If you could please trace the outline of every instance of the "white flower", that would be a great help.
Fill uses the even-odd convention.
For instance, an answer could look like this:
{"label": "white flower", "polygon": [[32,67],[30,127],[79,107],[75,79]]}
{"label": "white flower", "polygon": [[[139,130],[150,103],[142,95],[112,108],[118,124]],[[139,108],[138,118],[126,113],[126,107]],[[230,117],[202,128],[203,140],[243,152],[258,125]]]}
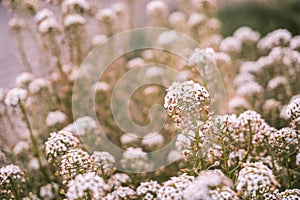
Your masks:
{"label": "white flower", "polygon": [[142,150],[141,148],[136,148],[130,147],[126,149],[127,150],[123,153],[123,157],[121,160],[122,167],[128,170],[129,169],[137,171],[148,170],[148,167],[150,167],[148,164],[148,157],[147,153]]}
{"label": "white flower", "polygon": [[69,26],[76,25],[82,25],[86,24],[86,22],[85,18],[78,14],[69,14],[71,15],[67,15],[64,20],[64,27],[68,28]]}
{"label": "white flower", "polygon": [[280,86],[280,85],[284,85],[288,83],[287,79],[283,76],[277,76],[275,77],[268,82],[268,87],[267,85],[268,89],[269,89],[273,90]]}
{"label": "white flower", "polygon": [[115,159],[110,153],[106,152],[94,151],[91,157],[92,157],[94,161],[96,166],[101,172],[102,173],[107,176],[111,174],[114,170]]}
{"label": "white flower", "polygon": [[234,32],[233,37],[237,38],[237,39],[246,44],[255,44],[260,38],[260,34],[258,32],[254,31],[249,27],[245,26],[239,28]]}
{"label": "white flower", "polygon": [[238,200],[240,199],[237,195],[230,187],[226,186],[221,186],[223,187],[219,187],[213,190],[210,190],[209,193],[211,197],[212,200]]}
{"label": "white flower", "polygon": [[236,183],[236,190],[242,194],[245,198],[251,194],[253,192],[257,191],[262,188],[269,187],[273,187],[278,185],[278,183],[271,169],[270,169],[265,165],[261,162],[249,163],[248,162],[243,164],[243,168],[240,170]]}
{"label": "white flower", "polygon": [[199,49],[201,48],[196,48],[192,54],[189,58],[189,62],[194,65],[201,65],[201,64],[205,65],[210,63],[212,58],[213,58],[215,52],[214,51],[212,48],[207,48]]}
{"label": "white flower", "polygon": [[289,103],[287,107],[286,113],[290,118],[294,120],[295,119],[299,118],[300,116],[300,98],[296,98],[295,100],[291,101],[290,105]]}
{"label": "white flower", "polygon": [[10,90],[7,94],[5,100],[5,104],[8,106],[16,106],[20,103],[23,103],[25,100],[27,96],[27,90],[19,88],[14,88]]}
{"label": "white flower", "polygon": [[39,162],[37,158],[34,158],[30,159],[30,160],[28,164],[29,169],[38,170],[40,167]]}
{"label": "white flower", "polygon": [[0,103],[4,102],[6,95],[7,92],[6,89],[0,88]]}
{"label": "white flower", "polygon": [[289,127],[285,128],[283,128],[279,130],[272,132],[269,136],[268,141],[271,146],[278,151],[284,149],[287,151],[290,149],[292,149],[298,145],[300,138],[295,130]]}
{"label": "white flower", "polygon": [[64,14],[67,14],[78,8],[83,9],[81,10],[86,11],[90,9],[90,6],[89,1],[85,0],[64,0],[62,3],[62,10]]}
{"label": "white flower", "polygon": [[47,88],[48,88],[50,84],[49,83],[46,79],[42,78],[37,78],[39,79],[34,79],[29,85],[29,91],[31,94],[35,94],[41,91],[42,89]]}
{"label": "white flower", "polygon": [[192,81],[187,81],[182,83],[176,82],[175,82],[167,89],[167,93],[165,97],[164,104],[164,106],[167,111],[168,115],[173,115],[175,111],[175,107],[179,107],[180,111],[181,110],[189,109],[188,104],[192,107],[195,105],[200,105],[211,98],[208,92],[205,88],[205,87],[199,84],[200,83],[195,83]]}
{"label": "white flower", "polygon": [[150,77],[148,78],[155,77],[162,77],[164,73],[164,69],[160,67],[153,66],[153,67],[148,68],[145,72],[145,77]]}
{"label": "white flower", "polygon": [[253,83],[255,80],[255,76],[250,73],[246,72],[243,72],[241,73],[236,76],[235,76],[234,80],[234,84],[237,86],[245,85],[249,83]]}
{"label": "white flower", "polygon": [[146,9],[148,16],[154,17],[156,16],[160,16],[164,17],[167,12],[168,12],[168,8],[166,3],[162,1],[156,0],[152,0],[154,1],[151,1],[147,4]]}
{"label": "white flower", "polygon": [[280,118],[287,120],[291,118],[290,117],[287,113],[287,111],[288,105],[283,105],[280,110]]}
{"label": "white flower", "polygon": [[63,128],[64,131],[68,131],[73,133],[79,136],[82,136],[88,134],[86,133],[91,133],[97,129],[98,128],[97,123],[94,119],[88,116],[84,116],[86,117],[81,117],[76,119],[73,123]]}
{"label": "white flower", "polygon": [[238,87],[237,91],[237,95],[242,96],[252,96],[252,95],[261,93],[263,90],[262,86],[257,83],[258,82],[251,81],[247,83]]}
{"label": "white flower", "polygon": [[142,142],[142,143],[144,146],[151,147],[159,146],[163,145],[164,141],[164,139],[163,135],[157,132],[152,132],[147,134],[143,137]]}
{"label": "white flower", "polygon": [[58,131],[60,132],[56,132],[50,133],[50,136],[46,142],[45,141],[45,146],[46,156],[51,160],[59,155],[66,153],[69,149],[77,147],[79,145],[79,141],[72,133],[65,131]]}
{"label": "white flower", "polygon": [[178,134],[176,140],[175,145],[177,150],[183,154],[181,155],[184,155],[190,152],[190,147],[192,142],[192,138],[196,137],[195,136],[195,133],[193,131],[189,131],[188,134],[189,135],[182,134]]}
{"label": "white flower", "polygon": [[232,37],[226,37],[228,38],[224,38],[221,42],[219,46],[219,50],[222,51],[229,53],[240,53],[242,50],[242,43],[239,39]]}
{"label": "white flower", "polygon": [[61,29],[60,25],[57,20],[53,17],[49,17],[44,20],[39,24],[38,29],[41,34],[45,34],[51,31],[59,31]]}
{"label": "white flower", "polygon": [[169,15],[168,20],[169,23],[172,28],[176,30],[182,30],[184,27],[187,19],[186,18],[185,14],[181,12],[177,11],[178,12],[173,12]]}
{"label": "white flower", "polygon": [[143,59],[139,57],[136,57],[132,59],[127,62],[127,65],[126,65],[128,69],[134,69],[132,68],[143,66],[145,63],[144,59]]}
{"label": "white flower", "polygon": [[184,199],[196,200],[201,199],[210,199],[210,197],[209,192],[211,187],[216,187],[222,185],[231,186],[232,184],[231,180],[224,175],[221,170],[205,170],[201,171],[197,178],[190,184],[185,189],[183,193]]}
{"label": "white flower", "polygon": [[12,30],[18,31],[26,27],[26,21],[24,19],[15,17],[11,19],[8,24],[9,29]]}
{"label": "white flower", "polygon": [[187,23],[188,27],[193,28],[198,28],[198,26],[204,23],[206,19],[206,15],[196,12],[198,13],[191,13],[189,16]]}
{"label": "white flower", "polygon": [[61,174],[63,178],[63,182],[65,183],[73,179],[79,174],[83,174],[89,172],[93,169],[94,165],[93,159],[91,157],[88,153],[82,150],[78,149],[71,149],[66,153],[68,154],[63,155],[62,158],[60,166],[60,174]]}
{"label": "white flower", "polygon": [[45,200],[50,200],[54,199],[56,194],[58,191],[59,185],[57,183],[51,182],[53,183],[49,183],[45,185],[40,188],[40,192],[39,193],[41,197]]}
{"label": "white flower", "polygon": [[300,152],[299,152],[296,157],[296,164],[299,165],[300,165]]}
{"label": "white flower", "polygon": [[46,125],[49,127],[54,126],[58,124],[62,124],[67,120],[67,116],[62,112],[58,110],[59,111],[53,111],[48,113],[46,120]]}
{"label": "white flower", "polygon": [[169,163],[172,163],[182,158],[182,156],[180,152],[176,150],[171,150],[173,151],[170,151],[167,158]]}
{"label": "white flower", "polygon": [[11,182],[9,181],[21,180],[23,179],[24,173],[17,165],[9,164],[11,165],[7,165],[0,168],[0,180],[1,184],[6,184]]}
{"label": "white flower", "polygon": [[78,199],[85,198],[88,196],[88,192],[92,197],[94,199],[98,199],[98,200],[102,199],[105,195],[105,188],[107,187],[105,181],[99,176],[92,172],[89,172],[89,173],[77,175],[74,180],[71,180],[68,184],[68,190],[66,194],[67,198],[70,200],[74,200]]}
{"label": "white flower", "polygon": [[290,44],[289,45],[291,49],[296,50],[300,48],[300,35],[296,35],[298,36],[295,36],[290,40]]}
{"label": "white flower", "polygon": [[139,140],[139,136],[135,135],[137,134],[131,133],[125,133],[127,134],[123,134],[120,138],[121,143],[124,145],[126,145],[134,143],[138,141]]}
{"label": "white flower", "polygon": [[21,88],[22,87],[27,87],[34,79],[34,75],[28,72],[24,72],[22,73],[16,77],[16,86]]}
{"label": "white flower", "polygon": [[160,189],[161,186],[160,185],[157,181],[153,181],[151,180],[148,182],[141,182],[139,186],[137,188],[137,194],[142,197],[143,200],[155,200],[159,189]]}
{"label": "white flower", "polygon": [[258,49],[263,50],[268,50],[273,48],[274,47],[279,46],[283,46],[287,44],[289,44],[288,43],[292,37],[292,35],[288,30],[284,29],[278,29],[269,33],[259,41],[257,45]]}
{"label": "white flower", "polygon": [[177,177],[171,177],[169,181],[164,182],[162,186],[158,191],[157,195],[157,199],[162,200],[168,200],[173,199],[180,200],[184,199],[183,196],[184,190],[191,184],[194,179],[194,177],[193,176],[189,176],[185,174],[183,174]]}
{"label": "white flower", "polygon": [[128,184],[132,181],[130,177],[126,174],[124,173],[117,173],[113,175],[112,175],[108,181],[108,185],[112,188],[111,189],[120,187],[121,186],[127,185]]}
{"label": "white flower", "polygon": [[118,187],[116,190],[109,194],[105,197],[104,196],[103,200],[127,200],[136,199],[136,192],[132,189],[128,187]]}
{"label": "white flower", "polygon": [[168,46],[172,44],[177,40],[179,36],[177,32],[173,30],[171,31],[165,31],[159,34],[157,41],[157,44],[160,46]]}
{"label": "white flower", "polygon": [[102,81],[95,83],[92,87],[93,90],[95,90],[95,92],[99,92],[102,91],[106,92],[109,91],[110,87],[106,82]]}
{"label": "white flower", "polygon": [[107,9],[103,9],[99,10],[99,11],[96,15],[96,17],[100,22],[105,24],[109,24],[113,25],[113,24],[117,18],[116,13],[110,8],[105,8]]}
{"label": "white flower", "polygon": [[48,18],[52,18],[54,17],[54,13],[50,10],[46,8],[43,9],[39,11],[38,12],[35,16],[34,19],[35,21],[38,25],[43,21]]}
{"label": "white flower", "polygon": [[300,189],[286,189],[286,190],[280,193],[278,194],[280,195],[278,195],[281,200],[296,200],[300,198]]}

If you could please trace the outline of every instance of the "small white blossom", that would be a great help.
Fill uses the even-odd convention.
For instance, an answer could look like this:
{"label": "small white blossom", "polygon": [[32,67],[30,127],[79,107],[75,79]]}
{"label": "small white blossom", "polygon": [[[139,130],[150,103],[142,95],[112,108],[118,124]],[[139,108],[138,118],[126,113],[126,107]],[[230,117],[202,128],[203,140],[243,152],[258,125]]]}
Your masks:
{"label": "small white blossom", "polygon": [[74,11],[79,8],[80,9],[84,12],[85,11],[89,10],[90,8],[90,6],[89,1],[85,0],[64,0],[62,3],[62,10],[64,14],[68,14]]}
{"label": "small white blossom", "polygon": [[142,142],[142,144],[147,147],[159,147],[159,146],[163,145],[164,142],[164,138],[162,134],[156,132],[152,132],[147,134],[143,137]]}
{"label": "small white blossom", "polygon": [[184,191],[183,194],[184,199],[196,200],[201,199],[210,199],[209,190],[210,192],[210,187],[216,187],[222,185],[231,186],[232,184],[231,180],[224,175],[221,170],[203,170],[205,171],[201,171],[197,178],[190,184],[188,186]]}
{"label": "small white blossom", "polygon": [[54,17],[54,13],[50,10],[46,8],[43,9],[39,11],[38,12],[35,16],[34,19],[35,21],[38,25],[43,21],[48,18],[52,18]]}
{"label": "small white blossom", "polygon": [[158,191],[157,195],[157,199],[164,200],[174,199],[179,200],[184,199],[184,190],[191,184],[194,179],[194,177],[193,176],[189,176],[185,174],[183,174],[177,177],[171,177],[169,181],[164,182],[162,186]]}
{"label": "small white blossom", "polygon": [[40,188],[40,192],[39,193],[41,197],[45,200],[51,200],[55,198],[56,194],[58,191],[59,185],[57,183],[51,182],[53,183],[49,183],[45,185]]}
{"label": "small white blossom", "polygon": [[56,132],[50,133],[50,137],[48,139],[45,143],[45,146],[46,156],[51,160],[59,155],[66,153],[69,149],[77,147],[79,144],[79,139],[72,134],[72,133],[65,131],[58,131],[60,132]]}
{"label": "small white blossom", "polygon": [[16,86],[21,88],[25,87],[26,88],[34,79],[34,75],[28,72],[24,72],[22,73],[16,77]]}
{"label": "small white blossom", "polygon": [[82,25],[86,24],[86,22],[85,18],[78,14],[70,14],[72,15],[67,15],[64,20],[64,27],[68,28],[69,27],[73,25]]}
{"label": "small white blossom", "polygon": [[226,37],[228,38],[224,38],[221,42],[219,46],[219,50],[224,52],[231,53],[240,53],[242,50],[242,43],[239,39],[232,37]]}
{"label": "small white blossom", "polygon": [[67,198],[70,200],[74,200],[88,197],[89,192],[93,199],[97,199],[98,200],[102,199],[105,195],[106,184],[104,180],[99,176],[92,172],[89,172],[89,173],[77,175],[74,180],[71,180],[68,184],[68,190],[66,194]]}
{"label": "small white blossom", "polygon": [[42,90],[43,89],[44,89],[48,88],[50,84],[49,83],[46,79],[42,78],[37,78],[39,79],[34,79],[29,85],[29,92],[32,94],[36,94]]}
{"label": "small white blossom", "polygon": [[263,50],[268,50],[273,48],[274,47],[279,46],[283,46],[287,44],[289,44],[288,43],[292,37],[292,35],[288,30],[284,29],[278,29],[269,33],[259,41],[257,45],[258,49]]}
{"label": "small white blossom", "polygon": [[23,103],[25,100],[27,96],[27,90],[19,88],[14,88],[10,90],[7,94],[5,100],[5,104],[8,106],[16,106],[20,103]]}
{"label": "small white blossom", "polygon": [[239,28],[234,32],[233,36],[242,42],[249,45],[250,44],[255,44],[260,38],[260,34],[257,32],[253,30],[250,27],[244,26]]}
{"label": "small white blossom", "polygon": [[67,121],[67,116],[62,112],[58,110],[59,111],[53,111],[48,113],[46,120],[46,125],[49,127],[54,126],[58,124],[62,124]]}
{"label": "small white blossom", "polygon": [[261,163],[263,162],[248,163],[248,162],[243,164],[243,168],[240,171],[237,180],[236,185],[236,189],[237,191],[242,193],[245,198],[251,194],[251,193],[259,190],[260,189],[267,187],[275,187],[279,184],[278,183],[271,169],[270,169],[265,165]]}

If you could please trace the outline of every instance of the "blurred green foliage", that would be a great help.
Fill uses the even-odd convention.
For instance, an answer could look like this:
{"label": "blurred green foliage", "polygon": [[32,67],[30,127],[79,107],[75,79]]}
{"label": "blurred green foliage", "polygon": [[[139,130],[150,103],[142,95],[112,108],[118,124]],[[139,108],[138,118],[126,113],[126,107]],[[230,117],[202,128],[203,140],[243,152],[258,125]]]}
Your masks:
{"label": "blurred green foliage", "polygon": [[278,28],[286,28],[295,35],[300,34],[300,0],[276,0],[271,1],[268,3],[249,2],[235,3],[231,3],[225,6],[219,10],[218,15],[222,22],[222,29],[221,31],[222,35],[227,36],[231,35],[238,27],[246,25],[258,31],[263,35],[265,35],[269,32]]}

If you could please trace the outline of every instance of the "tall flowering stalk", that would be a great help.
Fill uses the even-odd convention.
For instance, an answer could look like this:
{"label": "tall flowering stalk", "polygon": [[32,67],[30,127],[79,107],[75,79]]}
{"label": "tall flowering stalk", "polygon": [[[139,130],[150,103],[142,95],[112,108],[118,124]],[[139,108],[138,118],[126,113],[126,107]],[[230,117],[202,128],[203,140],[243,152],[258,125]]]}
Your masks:
{"label": "tall flowering stalk", "polygon": [[200,166],[203,170],[204,166],[204,162],[201,147],[201,140],[203,140],[204,135],[200,135],[199,130],[200,126],[206,121],[209,113],[209,108],[210,96],[208,92],[205,87],[199,84],[192,81],[188,81],[181,83],[175,82],[167,89],[167,93],[165,97],[164,106],[167,112],[174,120],[177,127],[181,132],[178,136],[186,137],[190,142],[189,146],[192,147],[191,151],[196,161],[194,165],[195,171]]}
{"label": "tall flowering stalk", "polygon": [[26,125],[29,132],[30,139],[32,143],[33,147],[34,155],[38,160],[39,165],[42,173],[48,182],[49,180],[50,182],[50,178],[44,166],[43,165],[39,147],[37,140],[34,135],[29,118],[24,104],[27,98],[27,91],[24,89],[19,88],[15,88],[11,90],[10,90],[7,95],[5,101],[6,105],[8,106],[15,107],[19,107],[22,113],[23,117],[23,119]]}

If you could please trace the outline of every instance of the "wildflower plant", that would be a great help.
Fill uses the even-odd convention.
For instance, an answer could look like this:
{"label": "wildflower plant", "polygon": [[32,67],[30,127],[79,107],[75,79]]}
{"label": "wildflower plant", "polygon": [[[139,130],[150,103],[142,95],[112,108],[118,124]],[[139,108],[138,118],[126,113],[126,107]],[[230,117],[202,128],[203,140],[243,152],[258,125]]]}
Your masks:
{"label": "wildflower plant", "polygon": [[[300,130],[299,61],[300,37],[285,29],[274,30],[264,35],[247,26],[238,27],[231,35],[225,37],[220,34],[222,22],[217,15],[219,4],[216,0],[180,0],[171,4],[166,1],[156,0],[149,1],[141,12],[139,1],[125,0],[107,5],[95,1],[79,0],[49,0],[45,1],[25,0],[2,0],[3,4],[13,16],[8,25],[16,43],[16,54],[23,71],[16,79],[13,89],[0,89],[0,199],[88,199],[124,200],[135,199],[151,200],[222,199],[299,199],[300,175]],[[140,28],[144,26],[152,26],[161,28]]]}

